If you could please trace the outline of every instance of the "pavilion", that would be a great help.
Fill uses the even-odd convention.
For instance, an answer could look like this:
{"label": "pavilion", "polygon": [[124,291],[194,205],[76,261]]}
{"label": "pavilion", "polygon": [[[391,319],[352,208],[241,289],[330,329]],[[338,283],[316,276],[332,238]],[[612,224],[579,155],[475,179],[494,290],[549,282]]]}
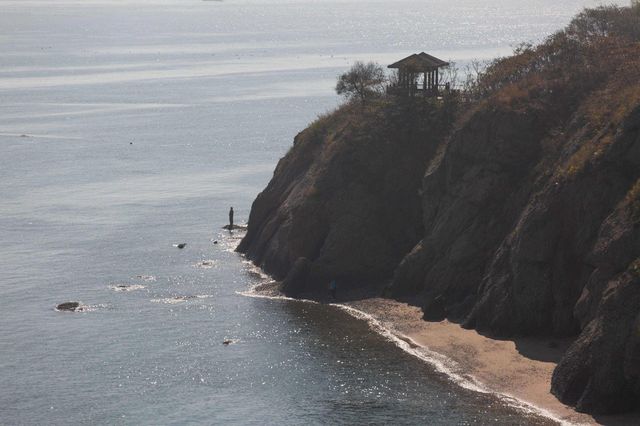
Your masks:
{"label": "pavilion", "polygon": [[398,80],[396,84],[392,89],[395,92],[412,96],[419,93],[429,97],[437,96],[440,92],[440,78],[439,69],[448,66],[449,63],[423,52],[417,54],[413,54],[388,66],[390,68],[398,70]]}

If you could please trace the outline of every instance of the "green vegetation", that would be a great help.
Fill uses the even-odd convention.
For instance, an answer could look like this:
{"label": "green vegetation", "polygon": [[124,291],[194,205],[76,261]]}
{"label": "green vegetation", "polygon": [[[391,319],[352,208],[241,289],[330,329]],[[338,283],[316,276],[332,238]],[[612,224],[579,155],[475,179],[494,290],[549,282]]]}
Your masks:
{"label": "green vegetation", "polygon": [[364,105],[367,99],[373,98],[379,96],[384,90],[384,86],[387,80],[384,70],[379,64],[372,62],[364,63],[357,60],[349,71],[339,76],[335,90],[339,95],[343,95],[349,99],[357,99]]}

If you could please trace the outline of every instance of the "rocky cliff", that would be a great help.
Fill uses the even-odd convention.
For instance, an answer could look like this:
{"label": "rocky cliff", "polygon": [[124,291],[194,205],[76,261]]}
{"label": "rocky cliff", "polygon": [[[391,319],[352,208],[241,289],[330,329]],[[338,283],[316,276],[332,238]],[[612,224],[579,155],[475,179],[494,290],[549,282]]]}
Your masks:
{"label": "rocky cliff", "polygon": [[277,166],[271,182],[252,204],[247,233],[238,249],[276,278],[284,281],[284,291],[294,295],[326,293],[327,281],[337,278],[342,289],[361,287],[374,287],[389,280],[401,259],[422,237],[422,223],[419,191],[425,167],[447,129],[447,109],[425,103],[415,106],[413,102],[399,103],[377,98],[368,105],[346,105],[333,113],[320,118],[295,138],[293,147]]}
{"label": "rocky cliff", "polygon": [[284,291],[294,295],[324,293],[327,279],[335,278],[346,287],[386,285],[385,295],[421,305],[427,320],[449,319],[490,334],[506,337],[521,335],[578,336],[555,371],[551,391],[565,402],[592,413],[618,412],[640,407],[640,77],[640,9],[610,7],[582,12],[569,26],[539,46],[521,46],[513,56],[494,61],[469,87],[457,116],[454,98],[439,103],[387,97],[365,108],[351,104],[318,121],[296,137],[292,150],[279,162],[271,182],[253,204],[247,235],[238,249],[284,283]]}

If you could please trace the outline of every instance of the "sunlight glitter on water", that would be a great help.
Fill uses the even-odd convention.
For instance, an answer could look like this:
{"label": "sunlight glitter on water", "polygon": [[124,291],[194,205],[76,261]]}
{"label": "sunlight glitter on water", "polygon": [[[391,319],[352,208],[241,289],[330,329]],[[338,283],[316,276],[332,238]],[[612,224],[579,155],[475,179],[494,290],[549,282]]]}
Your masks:
{"label": "sunlight glitter on water", "polygon": [[[263,423],[266,417],[275,424],[332,423],[512,424],[522,422],[522,413],[495,400],[460,388],[370,329],[370,325],[329,306],[240,295],[269,279],[234,252],[243,234],[222,230],[230,206],[234,206],[238,223],[247,222],[252,201],[267,183],[279,158],[289,149],[296,133],[339,102],[333,91],[335,76],[357,60],[377,60],[385,64],[422,49],[458,62],[504,54],[520,41],[539,40],[566,23],[578,8],[600,2],[536,0],[530,2],[461,0],[363,2],[354,0],[314,1],[78,0],[0,1],[0,223],[2,271],[0,278],[0,371],[6,392],[0,392],[0,422],[11,424],[52,424]],[[59,302],[82,300],[86,313],[55,312]],[[171,245],[178,241],[188,243],[182,251]]]}

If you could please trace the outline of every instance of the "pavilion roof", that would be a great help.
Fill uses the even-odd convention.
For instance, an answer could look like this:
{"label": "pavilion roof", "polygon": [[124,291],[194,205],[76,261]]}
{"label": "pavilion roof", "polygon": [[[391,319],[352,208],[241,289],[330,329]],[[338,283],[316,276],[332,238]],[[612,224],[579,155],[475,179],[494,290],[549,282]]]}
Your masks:
{"label": "pavilion roof", "polygon": [[413,54],[388,66],[388,68],[399,68],[419,72],[432,70],[449,65],[449,63],[424,52],[417,54]]}

